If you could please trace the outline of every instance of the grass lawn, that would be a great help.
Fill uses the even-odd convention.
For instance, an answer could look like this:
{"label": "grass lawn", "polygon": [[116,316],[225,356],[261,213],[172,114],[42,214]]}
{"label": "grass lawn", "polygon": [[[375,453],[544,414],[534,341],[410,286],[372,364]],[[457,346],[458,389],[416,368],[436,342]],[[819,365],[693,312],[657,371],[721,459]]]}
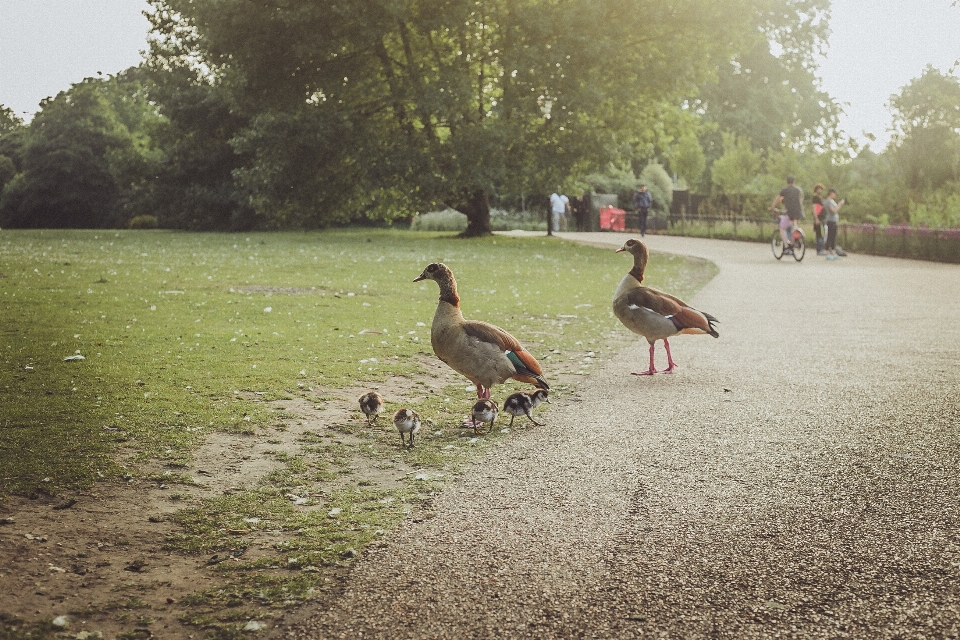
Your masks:
{"label": "grass lawn", "polygon": [[[376,384],[401,376],[417,389],[425,357],[433,358],[428,332],[439,294],[435,282],[411,282],[429,262],[443,261],[456,273],[465,317],[489,321],[511,331],[541,363],[549,382],[586,375],[605,355],[635,339],[612,317],[609,298],[631,263],[627,256],[552,239],[499,237],[464,240],[446,234],[354,229],[319,233],[203,234],[158,231],[1,231],[0,247],[0,497],[60,495],[137,473],[141,463],[167,467],[165,481],[189,486],[191,478],[178,475],[210,433],[225,432],[262,436],[298,416],[280,414],[267,401],[302,401],[321,406],[330,390]],[[274,553],[216,569],[234,587],[194,596],[207,609],[183,617],[188,624],[208,625],[220,607],[305,599],[324,574],[316,568],[335,564],[402,520],[411,501],[424,500],[443,484],[433,472],[430,481],[386,488],[359,473],[350,461],[363,456],[374,466],[400,460],[417,469],[447,470],[475,457],[506,435],[499,432],[472,448],[460,447],[455,427],[476,397],[465,378],[412,406],[431,422],[416,449],[399,453],[395,429],[369,430],[360,419],[331,425],[344,441],[306,433],[297,454],[275,453],[283,468],[244,490],[201,500],[184,500],[167,545],[181,553],[208,553],[236,547],[237,537],[223,532],[272,530],[294,532],[273,544]],[[648,268],[648,283],[687,298],[715,274],[712,264],[656,255]],[[287,498],[292,490],[315,496],[327,487],[323,513],[304,511]],[[268,570],[293,564],[314,570],[281,576]],[[122,468],[118,451],[131,452]],[[500,403],[508,392],[494,389]]]}

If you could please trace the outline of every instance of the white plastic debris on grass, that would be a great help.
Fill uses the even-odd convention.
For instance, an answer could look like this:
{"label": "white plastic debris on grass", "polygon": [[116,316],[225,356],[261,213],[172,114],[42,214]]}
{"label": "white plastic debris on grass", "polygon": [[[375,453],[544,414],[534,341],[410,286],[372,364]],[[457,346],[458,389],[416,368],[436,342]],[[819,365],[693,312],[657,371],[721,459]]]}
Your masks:
{"label": "white plastic debris on grass", "polygon": [[251,524],[256,524],[260,522],[260,519],[255,517],[248,517],[243,519],[244,522]]}
{"label": "white plastic debris on grass", "polygon": [[68,626],[69,622],[68,617],[64,615],[60,615],[53,619],[51,622],[52,625],[63,628]]}
{"label": "white plastic debris on grass", "polygon": [[260,631],[268,627],[266,624],[262,622],[254,620],[250,620],[252,621],[248,621],[244,628],[244,631]]}
{"label": "white plastic debris on grass", "polygon": [[63,361],[67,362],[78,361],[82,361],[86,359],[85,356],[79,354],[75,354],[64,358]]}
{"label": "white plastic debris on grass", "polygon": [[271,313],[273,309],[271,308],[273,307],[267,307],[265,308],[264,309],[264,313]]}
{"label": "white plastic debris on grass", "polygon": [[332,508],[328,513],[329,516],[333,517],[338,515],[342,513],[342,509],[340,508]]}

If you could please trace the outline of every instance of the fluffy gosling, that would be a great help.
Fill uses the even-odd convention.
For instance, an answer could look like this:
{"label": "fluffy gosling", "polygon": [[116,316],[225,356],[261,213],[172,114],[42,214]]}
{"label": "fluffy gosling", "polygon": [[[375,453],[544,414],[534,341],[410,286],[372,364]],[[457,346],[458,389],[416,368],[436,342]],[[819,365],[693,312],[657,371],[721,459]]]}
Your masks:
{"label": "fluffy gosling", "polygon": [[486,432],[492,431],[493,425],[497,418],[499,412],[497,404],[490,400],[480,400],[473,405],[472,414],[474,433],[479,435],[479,424],[485,423],[489,423],[489,430]]}
{"label": "fluffy gosling", "polygon": [[393,421],[399,433],[401,440],[403,446],[408,445],[403,434],[409,434],[409,448],[413,448],[414,444],[415,434],[421,429],[421,420],[418,414],[414,411],[408,408],[401,408],[394,414]]}
{"label": "fluffy gosling", "polygon": [[382,396],[378,393],[374,391],[370,391],[359,398],[359,405],[361,410],[367,418],[368,426],[375,423],[379,415],[384,410],[384,401]]}

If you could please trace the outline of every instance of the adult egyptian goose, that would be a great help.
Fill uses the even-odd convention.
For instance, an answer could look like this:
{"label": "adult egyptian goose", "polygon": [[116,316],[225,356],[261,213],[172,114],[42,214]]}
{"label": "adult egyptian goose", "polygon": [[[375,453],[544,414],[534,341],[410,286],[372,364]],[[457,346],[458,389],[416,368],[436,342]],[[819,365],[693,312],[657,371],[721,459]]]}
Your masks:
{"label": "adult egyptian goose", "polygon": [[439,283],[440,297],[431,328],[431,341],[435,354],[453,369],[467,378],[476,386],[478,398],[482,400],[490,398],[490,387],[502,383],[509,378],[534,384],[539,388],[548,389],[548,385],[542,376],[542,369],[534,357],[523,349],[522,345],[511,335],[499,327],[480,321],[465,320],[460,309],[456,282],[450,269],[442,263],[429,264],[414,282],[430,279]]}
{"label": "adult egyptian goose", "polygon": [[719,321],[709,314],[694,309],[678,298],[649,287],[642,286],[644,272],[649,256],[648,250],[644,243],[635,239],[630,239],[616,252],[630,252],[634,257],[634,266],[619,284],[613,299],[613,310],[618,319],[630,330],[646,338],[650,345],[650,362],[648,371],[634,372],[633,375],[652,375],[657,373],[654,363],[654,345],[657,340],[663,340],[668,359],[668,368],[661,373],[672,373],[676,368],[676,363],[672,360],[668,338],[678,334],[709,334],[716,338],[720,336],[713,325]]}
{"label": "adult egyptian goose", "polygon": [[403,434],[409,434],[409,447],[413,449],[415,435],[421,427],[421,420],[418,414],[414,411],[408,408],[401,408],[395,412],[393,419],[394,424],[398,431],[403,445],[407,445]]}
{"label": "adult egyptian goose", "polygon": [[384,407],[384,401],[381,395],[375,391],[371,391],[361,396],[358,401],[361,410],[367,418],[368,425],[375,423],[378,416],[382,411]]}
{"label": "adult egyptian goose", "polygon": [[497,404],[490,400],[479,400],[473,405],[472,412],[472,417],[474,433],[479,434],[478,424],[489,423],[489,430],[492,431],[493,425],[497,418],[499,412]]}
{"label": "adult egyptian goose", "polygon": [[[518,392],[511,395],[505,400],[503,410],[511,416],[511,420],[508,426],[512,427],[514,419],[525,414],[531,422],[538,426],[544,426],[532,417],[532,410],[534,406],[533,394],[529,394],[524,392]],[[546,391],[542,390],[536,390],[535,394],[543,394],[537,404],[546,400]]]}

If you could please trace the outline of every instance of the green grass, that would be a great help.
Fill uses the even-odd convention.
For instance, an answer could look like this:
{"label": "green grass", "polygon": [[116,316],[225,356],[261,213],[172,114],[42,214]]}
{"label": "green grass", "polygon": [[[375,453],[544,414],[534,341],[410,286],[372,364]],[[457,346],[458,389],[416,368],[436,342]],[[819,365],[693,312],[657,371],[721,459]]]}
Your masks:
{"label": "green grass", "polygon": [[[251,402],[235,391],[260,392],[264,400],[298,394],[298,382],[331,388],[417,372],[412,356],[429,352],[429,326],[438,296],[433,282],[411,283],[429,261],[445,261],[457,274],[465,316],[482,318],[510,329],[541,361],[550,379],[552,350],[599,348],[610,332],[620,330],[609,310],[609,295],[630,264],[621,255],[546,239],[486,238],[470,240],[406,232],[353,230],[310,234],[199,234],[151,231],[3,231],[0,240],[0,384],[0,494],[56,493],[66,488],[89,487],[97,478],[119,473],[113,455],[121,443],[162,462],[183,463],[209,430],[252,431],[275,419],[263,404]],[[703,280],[684,281],[682,259],[653,260],[648,280],[686,296]],[[63,362],[77,351],[87,359],[77,362]]]}
{"label": "green grass", "polygon": [[[169,469],[143,478],[175,488],[169,497],[181,508],[169,518],[179,527],[164,543],[170,551],[207,556],[206,570],[219,577],[215,587],[179,598],[189,608],[181,619],[209,637],[236,637],[249,617],[269,617],[271,609],[295,606],[329,586],[329,572],[339,570],[406,517],[429,517],[433,495],[466,463],[511,437],[502,419],[487,437],[465,438],[458,426],[476,395],[466,380],[435,390],[426,383],[417,359],[432,354],[428,332],[439,294],[434,282],[411,282],[430,261],[445,261],[457,275],[465,317],[484,319],[507,328],[539,359],[555,391],[562,393],[616,350],[635,339],[611,316],[610,296],[631,262],[622,255],[552,239],[499,237],[464,240],[434,233],[353,230],[336,232],[232,235],[134,231],[0,231],[0,495],[51,494],[88,487],[102,478],[142,473],[117,465],[119,446],[135,451],[135,461],[156,460]],[[389,376],[405,376],[425,426],[415,449],[402,449],[389,418],[370,428],[359,416],[303,432],[292,449],[279,438],[299,416],[261,402],[300,396],[322,405],[341,387],[376,384]],[[206,499],[192,498],[193,476],[179,471],[209,432],[249,433],[278,448],[269,454],[279,466],[255,483]],[[715,274],[712,264],[656,255],[648,271],[649,283],[687,297]],[[147,625],[146,615],[125,604],[122,623]],[[87,359],[71,363],[62,359],[78,351]],[[42,637],[47,627],[30,625],[32,637]],[[290,495],[310,497],[304,506],[291,502]]]}

